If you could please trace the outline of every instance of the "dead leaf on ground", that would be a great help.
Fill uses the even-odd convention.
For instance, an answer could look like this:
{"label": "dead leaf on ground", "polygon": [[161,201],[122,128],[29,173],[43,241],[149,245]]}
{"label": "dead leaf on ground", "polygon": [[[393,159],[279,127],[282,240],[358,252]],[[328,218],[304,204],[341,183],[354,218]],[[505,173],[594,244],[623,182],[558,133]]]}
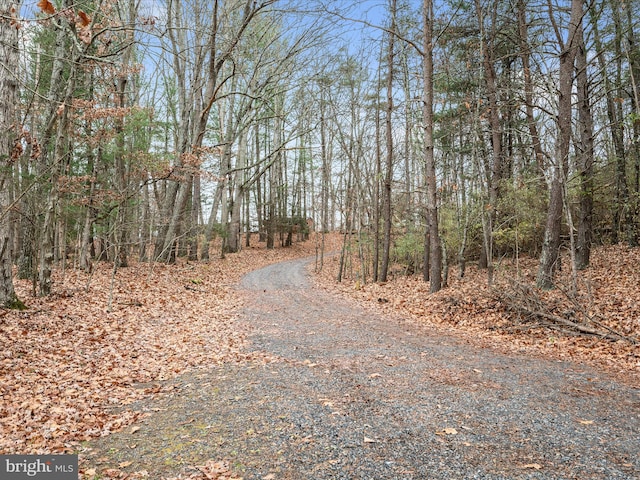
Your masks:
{"label": "dead leaf on ground", "polygon": [[[3,311],[0,333],[0,385],[5,387],[0,396],[0,408],[3,418],[0,427],[0,451],[7,454],[36,454],[43,451],[59,452],[72,442],[85,441],[117,431],[126,431],[133,435],[142,427],[132,425],[147,414],[128,407],[136,401],[170,391],[161,383],[197,366],[249,359],[245,350],[246,328],[234,320],[243,297],[232,288],[245,273],[275,262],[309,256],[314,250],[313,242],[303,242],[291,248],[268,251],[264,248],[248,249],[225,261],[213,259],[208,263],[145,264],[132,262],[129,268],[119,270],[112,280],[113,269],[107,263],[97,264],[91,274],[76,270],[54,271],[54,295],[47,297],[32,297],[30,281],[15,280],[16,293],[30,308],[24,311]],[[178,293],[195,277],[202,288],[217,294],[195,296]],[[53,4],[47,0],[39,2],[40,10],[52,12]],[[34,389],[42,393],[37,399],[33,398]],[[136,384],[148,384],[149,388],[139,389]],[[43,332],[48,332],[46,342],[41,341]],[[116,404],[124,407],[116,412],[112,407]],[[34,399],[25,405],[25,399]]]}
{"label": "dead leaf on ground", "polygon": [[[473,266],[467,268],[464,276],[450,275],[447,288],[436,294],[430,294],[428,286],[419,275],[399,276],[384,284],[362,283],[360,290],[352,287],[359,280],[345,275],[340,283],[334,282],[340,264],[333,262],[316,274],[316,284],[330,291],[340,293],[385,313],[406,315],[423,324],[444,327],[473,342],[480,338],[497,342],[502,350],[518,354],[528,351],[563,360],[570,358],[612,371],[618,376],[621,371],[631,376],[640,371],[636,345],[631,342],[600,341],[580,335],[562,335],[540,328],[514,328],[513,315],[494,300],[492,289],[487,286],[486,271]],[[619,244],[593,249],[589,269],[580,273],[579,288],[587,299],[583,304],[588,317],[602,324],[604,330],[620,332],[629,339],[640,338],[640,297],[640,268],[640,248],[632,248]],[[557,290],[541,293],[541,299],[556,310],[577,312],[571,302]],[[518,278],[528,279],[534,289],[538,263],[535,258],[520,258],[515,267],[522,272]],[[569,285],[569,268],[558,277],[558,284]],[[514,271],[507,267],[499,280],[506,284]],[[354,252],[352,262],[359,263],[358,253]],[[472,370],[478,374],[484,374],[479,366]]]}

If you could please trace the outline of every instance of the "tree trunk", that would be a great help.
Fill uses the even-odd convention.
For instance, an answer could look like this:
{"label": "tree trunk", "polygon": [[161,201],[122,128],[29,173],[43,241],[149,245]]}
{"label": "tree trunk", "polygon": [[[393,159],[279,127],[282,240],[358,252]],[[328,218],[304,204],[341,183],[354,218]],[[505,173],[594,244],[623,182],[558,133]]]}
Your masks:
{"label": "tree trunk", "polygon": [[423,43],[423,107],[424,129],[425,169],[427,188],[427,214],[428,242],[429,256],[429,270],[430,292],[434,293],[440,290],[442,286],[442,258],[441,241],[439,233],[438,217],[436,172],[435,167],[433,129],[433,0],[423,0],[423,18],[424,22]]}
{"label": "tree trunk", "polygon": [[190,212],[190,226],[188,242],[188,261],[198,261],[198,248],[201,229],[200,230],[201,208],[201,179],[200,175],[197,171],[193,178],[191,190],[192,193],[189,214]]}
{"label": "tree trunk", "polygon": [[241,248],[241,224],[242,202],[244,197],[245,185],[244,181],[247,151],[248,145],[247,146],[248,134],[246,127],[240,134],[235,171],[233,177],[233,191],[230,198],[231,206],[229,209],[230,213],[230,220],[228,224],[226,253],[237,253]]}
{"label": "tree trunk", "polygon": [[589,265],[592,239],[593,195],[594,129],[590,101],[590,93],[587,72],[587,60],[583,29],[581,25],[577,34],[580,44],[577,52],[576,63],[577,96],[578,112],[579,140],[576,144],[577,170],[579,177],[580,184],[578,192],[579,198],[579,207],[575,259],[576,266],[578,270],[584,269]]}
{"label": "tree trunk", "polygon": [[[483,62],[484,78],[486,85],[489,113],[489,124],[491,132],[492,161],[491,166],[486,169],[491,173],[488,182],[488,207],[483,209],[486,218],[483,222],[484,243],[488,274],[488,282],[490,286],[493,282],[494,230],[497,214],[497,204],[499,196],[500,181],[502,176],[503,151],[502,144],[502,131],[500,114],[498,105],[497,80],[493,56],[493,47],[494,41],[493,34],[485,40],[484,17],[480,0],[475,0],[476,12],[480,30],[480,45]],[[497,1],[493,8],[492,22],[495,26]]]}
{"label": "tree trunk", "polygon": [[320,141],[322,169],[321,180],[321,238],[321,245],[318,266],[318,271],[322,270],[324,259],[324,247],[325,235],[329,230],[329,195],[331,172],[331,161],[328,146],[326,103],[326,95],[325,91],[329,86],[327,81],[323,78],[319,83],[320,91]]}
{"label": "tree trunk", "polygon": [[530,47],[528,37],[528,25],[526,17],[526,5],[524,0],[518,0],[518,13],[519,39],[523,72],[525,107],[528,128],[531,139],[533,152],[535,157],[535,165],[539,180],[538,184],[541,189],[546,189],[547,186],[544,177],[544,173],[546,166],[546,156],[543,150],[534,113],[534,88],[531,71],[530,62]]}
{"label": "tree trunk", "polygon": [[283,154],[279,146],[282,145],[282,139],[284,118],[282,117],[282,113],[283,106],[281,97],[275,100],[274,113],[274,126],[272,140],[272,148],[276,148],[274,155],[274,159],[269,169],[268,209],[267,228],[267,248],[272,250],[275,246],[275,241],[280,217],[284,211],[281,207],[281,197],[279,189],[282,184],[282,177],[281,173],[283,158]]}
{"label": "tree trunk", "polygon": [[[373,257],[373,281],[378,283],[380,275],[380,250],[381,240],[380,217],[380,207],[381,187],[380,183],[382,168],[381,135],[381,110],[380,95],[382,87],[381,80],[381,69],[378,69],[377,85],[376,90],[375,121],[375,174],[373,180],[373,212],[374,234]],[[382,59],[382,51],[379,58]]]}
{"label": "tree trunk", "polygon": [[182,215],[186,208],[188,200],[190,195],[192,176],[186,173],[186,178],[181,182],[178,183],[178,189],[173,207],[169,212],[171,216],[165,229],[164,240],[158,252],[154,252],[156,260],[161,262],[170,263],[174,263],[176,254],[176,242],[180,234]]}
{"label": "tree trunk", "polygon": [[[133,28],[127,32],[126,40],[128,44],[124,50],[122,58],[122,73],[118,76],[116,84],[116,107],[124,111],[115,118],[116,147],[115,158],[116,175],[115,184],[118,191],[119,201],[114,232],[117,232],[117,237],[113,239],[116,246],[117,255],[114,259],[118,267],[127,267],[129,252],[129,225],[130,209],[128,200],[129,192],[129,175],[126,161],[125,128],[124,110],[128,105],[128,90],[132,87],[129,78],[129,72],[134,42],[133,35]],[[136,0],[128,0],[128,24],[134,27],[137,16]]]}
{"label": "tree trunk", "polygon": [[624,58],[622,50],[623,30],[620,15],[620,8],[616,5],[612,5],[612,14],[615,31],[614,36],[614,48],[616,72],[614,77],[616,82],[609,94],[616,96],[611,106],[614,113],[610,117],[613,121],[611,126],[616,154],[616,207],[614,213],[614,221],[613,230],[615,243],[619,240],[618,235],[622,232],[629,243],[633,243],[631,234],[633,223],[630,195],[627,177],[627,152],[625,146],[624,124],[625,118],[622,102],[617,100],[624,98],[627,94],[627,82],[623,81],[622,64]]}
{"label": "tree trunk", "polygon": [[631,96],[633,108],[633,118],[632,151],[634,172],[633,193],[631,205],[631,216],[633,223],[629,228],[629,240],[630,246],[634,247],[638,246],[640,239],[640,52],[637,45],[635,37],[634,19],[631,8],[626,8],[627,14],[627,23],[626,27],[627,35],[627,52],[630,69],[631,86],[632,92]]}
{"label": "tree trunk", "polygon": [[145,184],[142,188],[142,199],[139,212],[140,217],[139,238],[139,249],[138,256],[140,261],[144,262],[149,260],[148,252],[147,251],[148,245],[151,239],[151,211],[149,190],[149,186]]}
{"label": "tree trunk", "polygon": [[559,258],[562,221],[564,187],[568,171],[568,161],[572,130],[572,91],[574,66],[578,44],[577,34],[582,17],[582,0],[572,0],[571,13],[566,43],[558,37],[561,49],[559,75],[557,128],[558,132],[555,149],[554,168],[544,237],[537,278],[537,287],[548,289],[553,287],[553,273]]}
{"label": "tree trunk", "polygon": [[379,282],[386,282],[388,273],[391,247],[392,213],[392,201],[393,159],[394,149],[392,124],[393,106],[394,55],[396,28],[396,0],[391,0],[391,20],[387,60],[388,66],[386,87],[387,99],[385,121],[386,147],[386,157],[383,196],[383,243],[382,262],[380,267],[379,278]]}
{"label": "tree trunk", "polygon": [[[14,217],[11,211],[11,205],[13,201],[13,187],[11,183],[13,179],[13,165],[16,159],[13,151],[15,142],[19,139],[18,121],[15,109],[17,102],[17,79],[14,75],[18,70],[18,39],[17,28],[11,24],[10,16],[5,13],[0,20],[0,53],[3,63],[0,73],[0,306],[9,307],[17,307],[19,302],[14,289],[12,272],[13,252],[13,223]],[[21,2],[16,2],[0,0],[0,12],[10,12],[12,7],[16,13],[20,11]]]}
{"label": "tree trunk", "polygon": [[[45,204],[44,220],[40,237],[38,269],[38,280],[39,294],[46,297],[51,291],[51,277],[54,254],[54,238],[56,218],[56,214],[58,207],[58,178],[60,174],[66,147],[68,131],[66,127],[70,102],[75,84],[75,71],[77,63],[72,61],[66,82],[64,78],[65,63],[69,55],[68,31],[62,23],[69,21],[61,18],[55,37],[55,46],[49,91],[47,97],[47,111],[46,122],[40,136],[42,140],[42,154],[40,168],[41,172],[49,172],[50,177],[50,187]],[[61,112],[57,109],[62,105]],[[50,146],[53,139],[54,146]],[[69,6],[65,1],[65,7]]]}

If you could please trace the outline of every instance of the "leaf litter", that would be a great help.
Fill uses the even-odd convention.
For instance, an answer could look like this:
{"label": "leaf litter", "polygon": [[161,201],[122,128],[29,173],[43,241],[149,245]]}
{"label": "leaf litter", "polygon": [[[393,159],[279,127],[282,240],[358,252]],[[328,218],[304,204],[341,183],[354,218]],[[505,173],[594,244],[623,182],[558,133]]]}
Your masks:
{"label": "leaf litter", "polygon": [[[0,452],[6,454],[70,453],[80,450],[83,442],[127,428],[145,415],[129,407],[140,399],[165,392],[165,381],[186,371],[223,363],[253,360],[245,348],[246,333],[235,320],[241,301],[233,288],[244,273],[268,264],[315,253],[314,241],[284,249],[268,250],[252,248],[224,259],[213,259],[208,263],[180,263],[172,265],[138,263],[118,271],[111,287],[112,265],[98,264],[92,275],[73,270],[56,272],[54,294],[46,298],[29,298],[30,284],[17,280],[15,289],[29,307],[25,312],[0,310]],[[531,353],[586,362],[624,375],[627,380],[636,383],[640,359],[637,345],[552,333],[546,328],[514,329],[504,310],[493,300],[482,271],[471,268],[462,280],[452,275],[447,288],[435,295],[428,294],[428,284],[415,277],[398,277],[385,285],[367,284],[347,279],[338,285],[335,281],[335,259],[325,258],[326,268],[315,278],[324,288],[350,296],[369,306],[413,318],[419,322],[451,331],[476,343],[516,353]],[[635,338],[640,338],[640,273],[634,265],[640,264],[640,250],[615,246],[595,250],[593,265],[584,276],[589,285],[590,307],[610,325]],[[182,479],[237,479],[224,461],[213,458]],[[124,473],[121,466],[100,471],[101,478],[147,478],[146,471]],[[531,279],[535,262],[522,261],[523,277]],[[455,435],[454,428],[445,428],[438,434]],[[95,469],[88,469],[84,478],[92,478]],[[552,300],[558,293],[549,291],[544,295]],[[527,464],[522,468],[538,468],[538,464]],[[579,419],[584,426],[592,422]],[[129,430],[133,435],[139,426]]]}
{"label": "leaf litter", "polygon": [[[335,257],[325,262],[329,265],[316,278],[316,285],[332,292],[349,297],[375,310],[413,320],[418,324],[466,339],[470,342],[514,354],[526,354],[590,364],[614,374],[620,380],[633,385],[640,385],[640,257],[640,248],[632,248],[622,245],[597,247],[593,250],[591,266],[578,274],[578,289],[576,293],[567,293],[570,274],[568,267],[558,274],[558,288],[550,291],[541,291],[535,288],[535,279],[538,261],[531,258],[521,258],[516,261],[503,260],[496,268],[496,280],[493,287],[487,286],[487,272],[472,265],[467,266],[465,276],[460,278],[456,267],[452,265],[447,286],[435,294],[429,294],[429,283],[422,280],[421,275],[407,276],[397,274],[387,283],[363,283],[356,273],[350,277],[347,270],[341,283],[335,281],[339,258]],[[535,295],[538,302],[537,307],[543,308],[542,317],[515,312],[500,301],[501,293],[509,289],[514,279]],[[565,322],[565,325],[543,320],[545,316]],[[597,330],[601,335],[585,334],[590,330]],[[354,257],[351,261],[356,266],[359,259]],[[399,272],[402,268],[392,267],[391,271]],[[577,329],[571,328],[571,323],[583,328]]]}
{"label": "leaf litter", "polygon": [[0,310],[0,453],[7,454],[69,453],[77,451],[82,442],[122,430],[141,418],[142,413],[128,407],[143,397],[163,392],[163,382],[188,370],[251,359],[244,349],[246,333],[235,321],[241,301],[234,288],[242,275],[260,266],[312,254],[312,241],[285,249],[250,248],[225,259],[215,258],[208,263],[179,263],[174,265],[139,263],[118,270],[111,290],[112,264],[98,263],[91,275],[77,270],[56,271],[54,278],[54,294],[45,298],[30,297],[31,285],[26,281],[16,280],[16,293],[29,306],[25,311]]}

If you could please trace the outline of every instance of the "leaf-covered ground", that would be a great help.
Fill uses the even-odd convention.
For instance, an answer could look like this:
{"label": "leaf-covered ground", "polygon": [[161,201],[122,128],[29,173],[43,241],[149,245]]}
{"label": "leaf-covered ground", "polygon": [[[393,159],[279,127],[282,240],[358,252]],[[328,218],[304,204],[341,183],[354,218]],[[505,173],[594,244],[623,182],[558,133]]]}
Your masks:
{"label": "leaf-covered ground", "polygon": [[80,442],[124,428],[138,418],[139,413],[128,409],[128,405],[144,396],[158,391],[160,381],[173,377],[189,369],[245,359],[243,345],[245,334],[234,322],[240,301],[233,289],[243,274],[261,266],[294,257],[310,255],[314,248],[312,241],[285,249],[247,249],[236,255],[213,259],[208,263],[181,263],[174,265],[138,263],[113,273],[112,264],[98,264],[92,275],[71,269],[55,272],[54,294],[46,298],[32,298],[29,282],[18,281],[16,287],[19,297],[30,307],[23,311],[0,310],[0,452],[25,454],[74,451]]}
{"label": "leaf-covered ground", "polygon": [[[534,288],[538,260],[526,258],[515,261],[505,260],[497,266],[493,288],[488,288],[486,271],[472,265],[467,267],[464,277],[459,279],[457,266],[452,266],[448,279],[448,286],[436,294],[429,294],[429,284],[424,282],[420,275],[409,276],[397,275],[385,284],[362,283],[348,276],[340,283],[333,281],[338,267],[338,256],[329,260],[329,266],[320,273],[318,280],[320,285],[387,312],[399,313],[425,323],[437,325],[447,331],[494,348],[588,363],[607,370],[635,384],[640,384],[640,253],[640,249],[617,245],[597,248],[593,253],[591,266],[578,274],[576,294],[571,292],[572,282],[568,266],[559,276],[557,289],[544,292]],[[549,323],[547,327],[540,326],[540,318],[533,319],[508,309],[500,299],[513,289],[514,280],[528,295],[529,308],[544,308],[544,314],[553,319],[571,319],[579,326],[609,334],[617,332],[627,339],[612,340],[579,332],[567,325]],[[353,259],[355,272],[357,260]]]}
{"label": "leaf-covered ground", "polygon": [[[225,362],[240,362],[253,359],[244,347],[246,334],[235,320],[242,301],[233,289],[244,273],[276,261],[315,254],[317,243],[310,241],[285,249],[252,248],[208,263],[180,263],[172,266],[140,263],[112,274],[112,266],[101,263],[91,275],[68,269],[56,273],[54,295],[44,299],[30,297],[30,284],[17,282],[18,292],[29,308],[23,312],[0,310],[0,453],[76,452],[86,440],[126,428],[142,415],[129,407],[133,402],[168,388],[161,382],[184,372]],[[435,324],[445,331],[493,348],[587,362],[616,373],[618,377],[638,385],[640,362],[639,347],[627,341],[614,341],[568,334],[516,320],[496,298],[496,291],[488,289],[484,272],[470,267],[462,280],[452,267],[448,287],[438,294],[428,295],[428,286],[417,277],[398,276],[384,285],[364,284],[347,279],[338,285],[335,281],[338,257],[327,257],[318,281],[323,287],[344,293],[370,305],[426,323]],[[580,297],[593,317],[629,338],[640,338],[640,249],[609,247],[596,250],[592,267],[580,274]],[[521,261],[518,269],[510,262],[499,266],[497,286],[511,276],[532,284],[536,261]],[[571,307],[559,291],[540,293],[545,302],[560,310]],[[224,466],[212,459],[210,476],[205,478],[224,478]],[[338,248],[335,239],[326,246],[327,250]]]}

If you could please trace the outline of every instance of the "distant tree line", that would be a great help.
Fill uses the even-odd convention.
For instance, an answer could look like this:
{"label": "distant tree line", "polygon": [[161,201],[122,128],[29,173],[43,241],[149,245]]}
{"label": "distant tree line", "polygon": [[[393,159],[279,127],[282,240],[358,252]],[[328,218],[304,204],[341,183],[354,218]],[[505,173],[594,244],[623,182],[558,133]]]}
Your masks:
{"label": "distant tree line", "polygon": [[272,247],[306,238],[310,230],[345,233],[339,276],[349,273],[364,281],[385,281],[392,265],[399,264],[408,273],[421,273],[434,292],[446,285],[449,265],[457,263],[463,276],[467,261],[478,261],[491,284],[497,258],[530,254],[539,257],[538,287],[551,289],[562,251],[568,252],[572,269],[586,269],[593,244],[625,242],[638,245],[640,212],[640,50],[637,41],[640,1],[565,2],[517,0],[432,1],[388,0],[375,17],[365,18],[366,2],[354,3],[348,11],[323,3],[272,0],[156,1],[157,11],[135,0],[23,2],[0,0],[0,304],[19,307],[13,286],[13,276],[31,280],[36,296],[52,292],[52,270],[57,267],[91,270],[96,261],[111,261],[116,269],[126,267],[132,260],[173,262],[180,257],[206,261],[211,255],[237,252],[253,239]]}

